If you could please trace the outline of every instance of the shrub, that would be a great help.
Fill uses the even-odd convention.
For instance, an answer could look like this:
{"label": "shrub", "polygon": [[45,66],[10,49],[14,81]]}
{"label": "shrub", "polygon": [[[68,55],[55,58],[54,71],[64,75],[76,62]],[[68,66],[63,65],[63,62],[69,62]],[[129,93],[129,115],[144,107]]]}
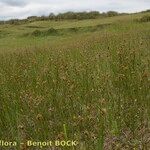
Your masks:
{"label": "shrub", "polygon": [[118,14],[118,12],[112,11],[108,11],[106,15],[109,17],[117,16]]}
{"label": "shrub", "polygon": [[58,33],[58,31],[56,29],[52,28],[50,28],[46,33],[49,35],[57,35]]}
{"label": "shrub", "polygon": [[77,32],[78,30],[78,28],[76,27],[72,27],[74,28],[69,28],[69,31],[73,32]]}
{"label": "shrub", "polygon": [[39,30],[36,30],[32,32],[32,35],[35,36],[39,36],[43,33]]}
{"label": "shrub", "polygon": [[12,20],[8,20],[7,22],[12,25],[19,25],[20,24],[20,20],[18,19],[10,19]]}
{"label": "shrub", "polygon": [[139,21],[142,22],[150,22],[150,15],[146,15],[142,17]]}
{"label": "shrub", "polygon": [[0,25],[1,25],[5,24],[5,21],[0,21]]}

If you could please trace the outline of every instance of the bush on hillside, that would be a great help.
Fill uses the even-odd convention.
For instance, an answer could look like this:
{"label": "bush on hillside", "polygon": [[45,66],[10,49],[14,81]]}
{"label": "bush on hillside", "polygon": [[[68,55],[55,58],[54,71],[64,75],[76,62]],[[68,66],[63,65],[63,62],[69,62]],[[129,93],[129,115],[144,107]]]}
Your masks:
{"label": "bush on hillside", "polygon": [[39,30],[36,30],[32,32],[32,35],[35,36],[39,36],[43,33]]}
{"label": "bush on hillside", "polygon": [[106,14],[106,16],[111,17],[119,15],[119,13],[115,11],[108,11]]}
{"label": "bush on hillside", "polygon": [[142,17],[139,21],[142,22],[150,22],[150,15],[146,15]]}
{"label": "bush on hillside", "polygon": [[47,32],[46,30],[46,34],[51,35],[57,35],[58,33],[58,31],[56,29],[52,28],[50,28]]}

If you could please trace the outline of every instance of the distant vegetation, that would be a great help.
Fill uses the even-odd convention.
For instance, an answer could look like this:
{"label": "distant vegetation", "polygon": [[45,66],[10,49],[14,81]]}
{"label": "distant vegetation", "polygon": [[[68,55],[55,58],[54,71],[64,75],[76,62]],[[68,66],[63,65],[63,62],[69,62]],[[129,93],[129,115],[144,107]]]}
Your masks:
{"label": "distant vegetation", "polygon": [[50,13],[49,16],[39,16],[41,17],[35,16],[31,16],[26,19],[18,20],[20,19],[13,19],[6,21],[0,21],[0,24],[4,24],[6,23],[11,24],[15,24],[15,25],[24,23],[29,22],[37,21],[52,20],[58,21],[61,20],[66,20],[75,19],[79,20],[88,19],[95,19],[101,17],[109,17],[121,15],[123,15],[126,13],[119,13],[115,11],[110,11],[101,13],[98,11],[92,11],[90,12],[70,12],[60,13],[57,15],[53,14],[55,13]]}
{"label": "distant vegetation", "polygon": [[150,15],[146,15],[144,16],[138,20],[141,22],[150,22]]}
{"label": "distant vegetation", "polygon": [[[129,13],[121,13],[114,11],[102,12],[101,14],[99,11],[83,12],[74,12],[68,11],[70,12],[60,13],[56,15],[53,13],[51,13],[47,16],[29,16],[28,18],[20,20],[21,19],[11,19],[7,21],[0,21],[0,24],[13,24],[17,25],[22,24],[29,22],[39,21],[56,20],[54,21],[65,20],[69,20],[73,19],[80,20],[88,19],[92,19],[107,17],[111,17],[121,15],[126,15]],[[150,12],[150,10],[145,10],[147,11],[143,11],[140,13],[145,13]]]}
{"label": "distant vegetation", "polygon": [[150,9],[143,11],[142,12],[142,13],[146,13],[150,12]]}
{"label": "distant vegetation", "polygon": [[[24,19],[20,20],[22,19],[11,19],[7,21],[0,21],[0,24],[13,24],[17,25],[26,23],[27,22],[41,21],[48,20],[56,20],[54,21],[65,20],[75,19],[79,20],[90,19],[95,19],[101,17],[111,17],[121,15],[126,15],[129,13],[121,13],[114,11],[102,12],[101,14],[99,11],[83,12],[74,12],[68,11],[70,12],[60,13],[57,15],[56,15],[53,13],[51,13],[47,16],[29,16],[28,18]],[[145,10],[147,11],[143,11],[140,13],[146,13],[150,12],[150,10]]]}
{"label": "distant vegetation", "polygon": [[[57,14],[57,15],[53,13],[51,13],[47,16],[29,16],[28,18],[20,20],[21,19],[11,19],[7,21],[0,21],[0,24],[13,24],[17,25],[22,24],[29,22],[49,20],[53,20],[57,21],[62,20],[69,20],[73,19],[80,20],[88,19],[92,19],[107,17],[111,17],[121,15],[126,15],[129,13],[121,13],[114,11],[102,12],[101,14],[99,11],[83,12],[74,12],[68,11],[70,12],[61,13]],[[140,13],[146,13],[150,12],[150,10],[145,10],[147,11],[143,11]]]}

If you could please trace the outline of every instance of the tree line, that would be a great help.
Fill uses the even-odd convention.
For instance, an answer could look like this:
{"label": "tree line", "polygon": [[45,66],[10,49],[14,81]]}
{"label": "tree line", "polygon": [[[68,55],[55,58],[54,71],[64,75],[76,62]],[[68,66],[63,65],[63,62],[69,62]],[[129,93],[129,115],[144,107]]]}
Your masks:
{"label": "tree line", "polygon": [[[28,22],[38,21],[51,20],[59,21],[60,20],[69,20],[74,19],[79,20],[90,19],[94,19],[102,17],[111,17],[120,15],[124,15],[128,13],[119,13],[115,11],[111,11],[100,13],[99,11],[83,12],[73,12],[69,11],[71,12],[60,13],[56,15],[57,14],[51,13],[47,16],[31,16],[25,19],[19,20],[21,19],[11,19],[7,21],[0,21],[0,24],[20,24]],[[148,9],[147,11],[149,11]]]}

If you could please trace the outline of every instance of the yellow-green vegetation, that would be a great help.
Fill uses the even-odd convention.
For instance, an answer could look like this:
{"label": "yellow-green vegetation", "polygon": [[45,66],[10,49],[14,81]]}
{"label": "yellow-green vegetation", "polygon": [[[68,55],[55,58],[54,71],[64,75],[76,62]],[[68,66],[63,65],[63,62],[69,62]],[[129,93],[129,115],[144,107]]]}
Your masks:
{"label": "yellow-green vegetation", "polygon": [[[150,22],[136,21],[146,15],[150,15],[147,12],[142,14],[138,14],[97,19],[77,21],[73,20],[67,21],[41,21],[18,25],[10,25],[8,24],[0,25],[0,120],[0,136],[2,140],[24,142],[28,140],[40,141],[55,140],[75,140],[79,142],[79,145],[75,147],[60,147],[61,149],[76,150],[135,150],[146,150],[150,149],[150,71]],[[38,147],[34,148],[24,146],[17,149],[39,149]],[[51,149],[46,147],[45,149]]]}

